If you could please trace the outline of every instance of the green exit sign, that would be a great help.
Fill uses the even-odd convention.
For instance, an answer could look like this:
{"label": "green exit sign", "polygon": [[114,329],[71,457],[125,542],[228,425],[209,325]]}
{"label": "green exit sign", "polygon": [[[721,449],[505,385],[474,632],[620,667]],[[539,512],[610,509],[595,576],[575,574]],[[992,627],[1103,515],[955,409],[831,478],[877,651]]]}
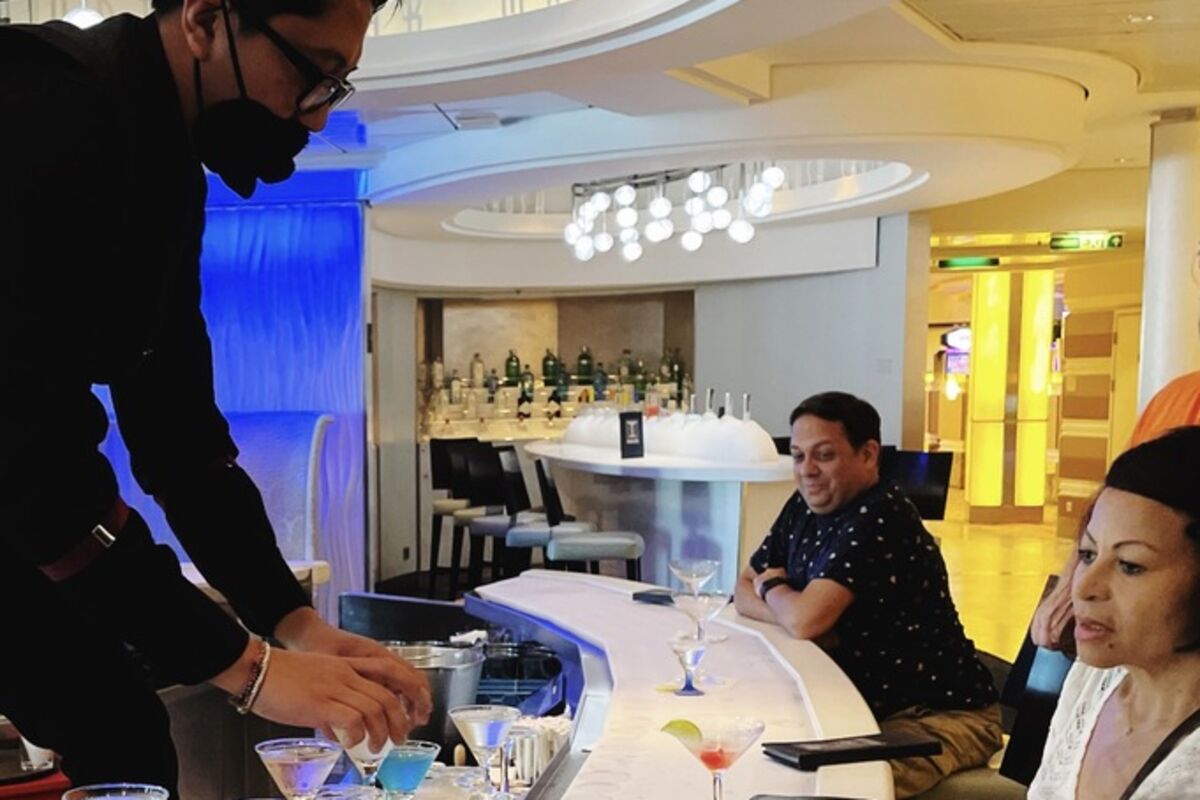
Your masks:
{"label": "green exit sign", "polygon": [[1083,231],[1079,232],[1059,233],[1050,235],[1049,248],[1055,251],[1096,251],[1118,249],[1123,246],[1124,234],[1107,231]]}

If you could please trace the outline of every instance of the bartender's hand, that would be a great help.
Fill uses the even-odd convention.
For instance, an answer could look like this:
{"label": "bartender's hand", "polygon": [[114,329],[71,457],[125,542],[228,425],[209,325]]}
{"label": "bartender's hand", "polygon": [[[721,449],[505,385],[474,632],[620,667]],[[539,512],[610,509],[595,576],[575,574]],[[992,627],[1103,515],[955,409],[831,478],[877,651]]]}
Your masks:
{"label": "bartender's hand", "polygon": [[373,640],[335,628],[327,623],[310,607],[305,606],[295,610],[283,618],[275,628],[275,637],[290,650],[368,660],[373,665],[369,677],[402,697],[407,705],[408,715],[415,726],[428,722],[432,708],[431,696],[426,676],[407,662]]}
{"label": "bartender's hand", "polygon": [[[389,737],[393,742],[404,741],[415,724],[404,702],[380,680],[389,666],[383,658],[347,658],[315,653],[294,652],[277,648],[272,650],[265,678],[252,710],[257,715],[282,724],[319,729],[330,739],[334,738],[334,728],[343,731],[348,741],[359,742],[366,736],[372,749],[380,749]],[[228,669],[211,680],[213,684],[232,694],[241,693],[261,646],[258,641],[251,639],[242,657]]]}

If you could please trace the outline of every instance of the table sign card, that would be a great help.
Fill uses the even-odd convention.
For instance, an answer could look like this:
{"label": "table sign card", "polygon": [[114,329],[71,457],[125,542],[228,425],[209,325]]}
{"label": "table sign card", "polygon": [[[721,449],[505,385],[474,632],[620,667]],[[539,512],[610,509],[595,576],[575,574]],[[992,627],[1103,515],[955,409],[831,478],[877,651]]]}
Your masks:
{"label": "table sign card", "polygon": [[644,457],[645,452],[644,443],[644,423],[642,413],[637,411],[619,413],[620,427],[620,446],[622,459]]}

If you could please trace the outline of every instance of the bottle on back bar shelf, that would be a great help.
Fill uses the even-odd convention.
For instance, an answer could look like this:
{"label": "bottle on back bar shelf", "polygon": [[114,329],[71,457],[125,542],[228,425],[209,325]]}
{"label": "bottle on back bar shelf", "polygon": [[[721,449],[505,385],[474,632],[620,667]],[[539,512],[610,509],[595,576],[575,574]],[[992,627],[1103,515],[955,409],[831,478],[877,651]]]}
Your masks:
{"label": "bottle on back bar shelf", "polygon": [[488,394],[488,402],[491,403],[495,402],[496,395],[500,382],[496,369],[493,368],[485,379],[485,383]]}
{"label": "bottle on back bar shelf", "polygon": [[593,378],[593,358],[588,346],[585,345],[581,347],[580,353],[577,359],[577,378],[581,385],[586,385],[592,382]]}
{"label": "bottle on back bar shelf", "polygon": [[684,364],[678,347],[673,352],[671,363],[671,368],[670,383],[674,384],[674,391],[677,402],[682,404],[685,393],[685,373]]}
{"label": "bottle on back bar shelf", "polygon": [[634,393],[632,402],[635,403],[641,402],[645,395],[648,383],[645,364],[642,360],[637,360],[633,379]]}
{"label": "bottle on back bar shelf", "polygon": [[463,398],[463,383],[458,374],[457,368],[452,371],[449,386],[450,393],[449,398],[452,405],[462,404]]}
{"label": "bottle on back bar shelf", "polygon": [[628,349],[624,349],[617,363],[617,377],[619,382],[623,384],[631,381],[631,374],[633,367],[632,351]]}
{"label": "bottle on back bar shelf", "polygon": [[565,403],[571,401],[571,377],[569,372],[560,364],[556,391],[559,403]]}
{"label": "bottle on back bar shelf", "polygon": [[514,350],[510,349],[509,354],[505,361],[505,383],[509,386],[516,386],[519,384],[521,375],[521,362]]}
{"label": "bottle on back bar shelf", "polygon": [[548,347],[542,361],[542,375],[543,381],[546,386],[553,386],[557,383],[557,379],[559,368],[559,362],[557,357]]}
{"label": "bottle on back bar shelf", "polygon": [[606,400],[607,390],[609,380],[608,375],[603,362],[597,362],[595,372],[592,381],[594,392],[594,400],[597,402],[602,402]]}
{"label": "bottle on back bar shelf", "polygon": [[673,357],[670,351],[665,347],[659,364],[658,375],[658,383],[665,384],[671,382]]}
{"label": "bottle on back bar shelf", "polygon": [[445,383],[444,366],[440,357],[436,357],[433,362],[430,368],[430,383],[431,387],[435,392],[445,388]]}
{"label": "bottle on back bar shelf", "polygon": [[533,401],[535,393],[535,376],[527,363],[520,375],[520,389],[522,397],[527,397],[530,402]]}
{"label": "bottle on back bar shelf", "polygon": [[470,381],[469,386],[472,388],[483,388],[485,384],[485,378],[486,372],[484,363],[481,357],[480,353],[475,353],[470,365],[469,377]]}

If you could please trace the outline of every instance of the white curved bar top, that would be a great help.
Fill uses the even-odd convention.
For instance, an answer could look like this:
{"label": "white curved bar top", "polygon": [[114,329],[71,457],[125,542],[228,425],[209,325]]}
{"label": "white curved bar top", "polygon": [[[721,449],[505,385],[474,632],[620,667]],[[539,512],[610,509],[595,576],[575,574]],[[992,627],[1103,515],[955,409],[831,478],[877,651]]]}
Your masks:
{"label": "white curved bar top", "polygon": [[679,456],[651,455],[634,459],[621,459],[620,450],[550,441],[537,441],[524,446],[530,455],[559,464],[566,468],[606,475],[686,481],[762,483],[792,481],[792,466],[790,456],[779,456],[776,461],[739,464],[690,458]]}
{"label": "white curved bar top", "polygon": [[[544,621],[599,649],[608,669],[592,669],[576,721],[572,748],[590,754],[562,796],[566,800],[658,800],[707,796],[710,779],[706,768],[660,728],[674,717],[694,720],[703,730],[706,721],[737,716],[761,718],[767,726],[761,742],[875,734],[879,729],[867,705],[846,676],[826,654],[810,642],[792,639],[781,628],[740,617],[731,606],[709,628],[729,635],[727,641],[710,646],[702,665],[704,672],[719,679],[719,685],[700,684],[707,693],[704,697],[678,697],[661,686],[681,678],[681,669],[667,642],[674,633],[690,628],[690,620],[671,607],[634,603],[631,593],[651,586],[602,576],[532,570],[518,577],[476,589],[484,600]],[[819,795],[876,800],[894,800],[891,770],[885,762],[828,767],[811,774],[797,771],[768,759],[757,742],[726,776],[727,797],[743,799],[756,794]]]}

